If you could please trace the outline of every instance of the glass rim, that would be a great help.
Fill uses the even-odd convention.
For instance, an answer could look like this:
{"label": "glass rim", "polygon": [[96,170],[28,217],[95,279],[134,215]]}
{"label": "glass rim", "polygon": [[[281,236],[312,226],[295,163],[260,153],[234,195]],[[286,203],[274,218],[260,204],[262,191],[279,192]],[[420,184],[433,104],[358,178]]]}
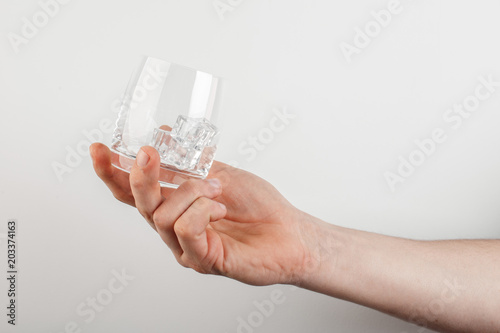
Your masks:
{"label": "glass rim", "polygon": [[203,69],[199,69],[191,66],[186,65],[161,57],[154,56],[152,55],[142,54],[138,57],[140,58],[142,62],[144,62],[149,58],[164,61],[172,65],[184,68],[191,71],[200,72],[211,75],[212,77],[217,79],[220,80],[227,80],[227,77],[207,71]]}

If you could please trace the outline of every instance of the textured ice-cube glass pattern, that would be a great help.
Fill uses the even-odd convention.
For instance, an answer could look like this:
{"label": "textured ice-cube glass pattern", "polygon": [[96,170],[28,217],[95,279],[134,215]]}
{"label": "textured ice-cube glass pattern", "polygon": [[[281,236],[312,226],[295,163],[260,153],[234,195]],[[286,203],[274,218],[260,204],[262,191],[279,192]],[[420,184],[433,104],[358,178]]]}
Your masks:
{"label": "textured ice-cube glass pattern", "polygon": [[174,126],[170,132],[159,129],[156,129],[152,144],[158,151],[162,162],[177,169],[192,172],[204,176],[208,173],[215,153],[216,147],[213,143],[213,139],[218,133],[218,129],[205,118],[193,118],[180,115]]}

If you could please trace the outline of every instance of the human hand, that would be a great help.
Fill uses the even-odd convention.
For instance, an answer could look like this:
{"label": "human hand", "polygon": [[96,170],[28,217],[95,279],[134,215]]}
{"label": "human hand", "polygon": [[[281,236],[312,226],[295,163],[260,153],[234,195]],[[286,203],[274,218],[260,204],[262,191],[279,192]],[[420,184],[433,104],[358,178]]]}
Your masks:
{"label": "human hand", "polygon": [[97,143],[90,147],[96,173],[105,183],[118,200],[136,207],[141,214],[158,233],[171,250],[179,263],[201,273],[220,274],[253,285],[266,285],[278,283],[299,284],[307,263],[310,263],[310,244],[306,244],[304,232],[312,222],[310,216],[295,208],[268,182],[250,173],[219,162],[215,161],[206,180],[190,180],[183,183],[178,189],[162,188],[159,184],[160,161],[157,151],[151,147],[143,147],[130,174],[115,168],[111,164],[111,152],[105,145]]}

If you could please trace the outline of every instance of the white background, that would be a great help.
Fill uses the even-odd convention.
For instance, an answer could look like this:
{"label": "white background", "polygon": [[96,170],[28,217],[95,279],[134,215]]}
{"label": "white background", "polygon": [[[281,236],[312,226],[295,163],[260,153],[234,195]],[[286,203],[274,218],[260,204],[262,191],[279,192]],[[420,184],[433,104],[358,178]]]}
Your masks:
{"label": "white background", "polygon": [[[220,277],[204,276],[178,266],[168,249],[135,210],[116,201],[94,173],[88,155],[59,181],[52,164],[66,164],[67,147],[74,149],[86,140],[83,132],[98,128],[103,119],[115,121],[113,103],[120,96],[141,55],[149,55],[223,75],[228,79],[225,101],[224,133],[217,158],[226,162],[232,161],[272,182],[294,205],[329,222],[343,226],[416,239],[500,238],[500,88],[454,131],[442,118],[446,110],[473,93],[480,75],[500,79],[499,2],[495,0],[461,1],[401,1],[402,10],[349,64],[339,48],[341,42],[353,43],[356,27],[362,28],[373,19],[369,12],[387,8],[388,1],[358,1],[270,0],[242,1],[220,19],[211,0],[172,1],[71,0],[16,53],[8,38],[9,33],[21,34],[23,16],[30,19],[42,9],[36,0],[2,0],[0,6],[0,155],[0,234],[5,234],[8,218],[18,219],[19,266],[18,325],[14,328],[6,324],[7,284],[3,277],[0,282],[1,332],[64,332],[66,323],[75,322],[83,332],[237,332],[238,316],[246,320],[256,309],[253,302],[269,299],[272,289],[282,290],[286,298],[253,332],[421,332],[418,327],[353,304],[286,286],[252,287]],[[384,178],[384,172],[396,172],[399,155],[407,158],[416,148],[414,141],[428,138],[436,127],[443,128],[449,138],[393,192]],[[136,278],[88,323],[75,311],[80,304],[106,288],[114,270],[123,270]],[[275,108],[286,109],[297,117],[252,160],[237,147],[269,126]],[[3,238],[0,251],[2,273],[6,270],[6,244]]]}

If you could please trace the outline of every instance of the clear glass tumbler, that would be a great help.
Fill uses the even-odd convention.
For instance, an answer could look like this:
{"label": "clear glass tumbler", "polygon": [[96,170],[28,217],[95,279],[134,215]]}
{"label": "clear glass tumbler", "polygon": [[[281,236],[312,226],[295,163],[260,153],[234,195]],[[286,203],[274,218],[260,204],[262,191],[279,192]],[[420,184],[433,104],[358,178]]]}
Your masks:
{"label": "clear glass tumbler", "polygon": [[214,159],[220,132],[219,125],[221,103],[220,99],[222,79],[211,74],[151,57],[145,57],[129,82],[118,117],[111,147],[112,155],[112,165],[129,173],[141,147],[147,145],[154,147],[159,153],[161,160],[160,185],[175,188],[190,178],[199,178],[204,179],[207,175]]}

